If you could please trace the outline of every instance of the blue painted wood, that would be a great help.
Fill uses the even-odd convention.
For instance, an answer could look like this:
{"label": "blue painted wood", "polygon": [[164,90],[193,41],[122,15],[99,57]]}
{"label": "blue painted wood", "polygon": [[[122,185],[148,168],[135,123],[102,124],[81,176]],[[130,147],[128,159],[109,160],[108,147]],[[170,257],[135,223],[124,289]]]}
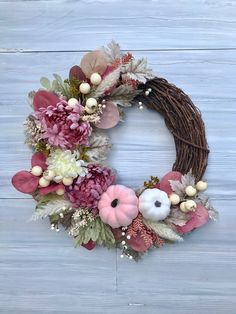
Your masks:
{"label": "blue painted wood", "polygon": [[75,0],[65,1],[11,1],[0,0],[0,19],[1,23],[0,32],[0,47],[2,51],[24,51],[41,50],[45,51],[84,50],[91,49],[104,44],[114,38],[121,44],[123,49],[139,49],[146,50],[159,49],[220,48],[235,48],[236,36],[236,27],[235,20],[236,2],[232,0],[195,0],[190,2],[186,0],[179,0],[176,4],[171,0],[160,1],[156,0],[137,0],[133,1],[119,0],[87,0],[79,1]]}
{"label": "blue painted wood", "polygon": [[[229,0],[209,1],[146,1],[91,0],[77,1],[0,1],[0,160],[0,312],[5,314],[98,313],[143,313],[147,314],[198,313],[234,314],[236,310],[236,261],[235,242],[236,236],[235,219],[236,181],[234,171],[236,166],[235,107],[236,63],[235,36],[235,1]],[[50,76],[54,71],[66,77],[69,66],[79,62],[82,53],[70,53],[65,51],[92,49],[113,39],[120,42],[123,49],[134,50],[137,57],[146,56],[155,72],[184,89],[201,109],[206,126],[211,152],[206,178],[209,182],[209,192],[214,204],[220,211],[220,220],[204,227],[187,237],[184,243],[166,246],[149,254],[144,260],[137,264],[119,258],[119,252],[98,248],[91,252],[73,247],[73,240],[63,231],[56,233],[49,230],[47,220],[36,223],[28,222],[34,207],[34,201],[12,189],[9,179],[16,170],[29,168],[30,152],[24,144],[22,124],[30,109],[26,102],[26,95],[29,90],[38,88],[38,81],[41,75]],[[142,112],[134,108],[126,112],[125,123],[110,132],[114,146],[108,161],[118,172],[120,182],[133,187],[140,184],[151,174],[162,175],[170,169],[175,157],[173,139],[167,130],[161,117],[147,110]]]}

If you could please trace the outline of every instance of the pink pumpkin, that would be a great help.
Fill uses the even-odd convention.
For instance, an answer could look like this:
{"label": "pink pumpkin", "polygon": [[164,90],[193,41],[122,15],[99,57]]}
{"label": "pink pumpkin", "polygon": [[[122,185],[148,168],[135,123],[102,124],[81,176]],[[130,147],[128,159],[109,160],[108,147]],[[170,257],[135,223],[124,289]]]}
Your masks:
{"label": "pink pumpkin", "polygon": [[122,226],[128,226],[138,214],[138,199],[134,191],[126,186],[120,185],[111,185],[107,190],[107,191],[103,193],[100,200],[98,204],[99,214],[103,222],[109,225],[113,228],[118,228]]}

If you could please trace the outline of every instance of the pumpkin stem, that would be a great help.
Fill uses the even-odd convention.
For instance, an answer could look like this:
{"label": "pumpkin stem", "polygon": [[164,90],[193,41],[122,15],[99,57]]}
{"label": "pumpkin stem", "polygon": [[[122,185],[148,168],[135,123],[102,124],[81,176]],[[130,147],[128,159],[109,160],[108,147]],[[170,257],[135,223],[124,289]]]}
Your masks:
{"label": "pumpkin stem", "polygon": [[111,203],[111,205],[114,209],[118,204],[118,199],[114,199]]}

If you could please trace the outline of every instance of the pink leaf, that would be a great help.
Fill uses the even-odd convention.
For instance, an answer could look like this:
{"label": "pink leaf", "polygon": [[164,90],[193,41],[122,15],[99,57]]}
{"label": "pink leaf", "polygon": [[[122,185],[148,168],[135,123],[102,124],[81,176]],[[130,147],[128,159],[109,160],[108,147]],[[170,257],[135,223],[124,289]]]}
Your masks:
{"label": "pink leaf", "polygon": [[69,79],[71,80],[73,79],[81,81],[85,81],[86,79],[86,77],[81,68],[77,65],[73,66],[70,70],[69,75]]}
{"label": "pink leaf", "polygon": [[33,107],[35,111],[37,111],[41,108],[46,108],[51,105],[51,106],[55,106],[60,100],[54,93],[43,90],[40,90],[36,92],[33,99]]}
{"label": "pink leaf", "polygon": [[103,129],[108,129],[113,127],[118,124],[120,119],[119,112],[119,111],[116,105],[115,104],[111,102],[107,102],[106,104],[106,108],[104,109],[99,121],[96,125],[96,127]]}
{"label": "pink leaf", "polygon": [[170,185],[169,180],[177,180],[179,181],[181,179],[182,175],[180,172],[176,171],[172,171],[168,173],[160,180],[158,187],[159,185],[159,189],[165,192],[169,195],[173,193],[173,192]]}
{"label": "pink leaf", "polygon": [[42,152],[37,152],[36,154],[35,152],[31,159],[31,165],[32,167],[36,166],[40,166],[43,170],[46,170],[47,169],[46,158],[45,154]]}
{"label": "pink leaf", "polygon": [[138,235],[135,237],[131,237],[131,239],[127,241],[128,245],[134,250],[138,252],[143,252],[147,250],[151,245],[152,244],[146,244],[144,240],[142,239],[144,238],[141,238],[140,234],[136,234]]}
{"label": "pink leaf", "polygon": [[94,249],[95,245],[96,247],[96,242],[95,242],[91,240],[89,240],[89,242],[85,244],[83,242],[82,246],[88,250],[90,250]]}
{"label": "pink leaf", "polygon": [[13,186],[19,191],[26,194],[31,194],[36,191],[36,190],[38,186],[39,178],[27,171],[20,171],[13,176],[12,181]]}
{"label": "pink leaf", "polygon": [[64,189],[64,185],[63,184],[59,184],[53,183],[49,185],[50,186],[40,188],[39,193],[42,196],[46,195],[50,193],[55,192],[60,189]]}
{"label": "pink leaf", "polygon": [[194,229],[199,227],[207,223],[209,219],[209,214],[207,210],[202,204],[198,204],[196,209],[194,212],[190,212],[189,214],[191,218],[190,219],[184,226],[177,226],[176,228],[177,232],[182,233],[187,233],[193,230]]}
{"label": "pink leaf", "polygon": [[83,72],[86,76],[88,79],[94,73],[98,72],[97,73],[101,74],[106,70],[107,66],[107,61],[102,51],[96,50],[98,51],[93,51],[88,53],[84,55],[81,61],[80,66]]}

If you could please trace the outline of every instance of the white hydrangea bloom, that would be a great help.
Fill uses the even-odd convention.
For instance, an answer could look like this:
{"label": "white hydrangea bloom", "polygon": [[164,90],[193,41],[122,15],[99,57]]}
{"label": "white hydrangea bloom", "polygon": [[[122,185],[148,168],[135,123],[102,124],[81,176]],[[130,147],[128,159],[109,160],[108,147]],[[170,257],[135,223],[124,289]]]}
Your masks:
{"label": "white hydrangea bloom", "polygon": [[54,174],[54,181],[58,182],[62,180],[63,178],[67,178],[70,177],[75,178],[79,176],[85,176],[87,172],[87,169],[84,161],[79,159],[80,154],[78,153],[80,152],[73,152],[69,150],[64,151],[60,149],[56,149],[55,151],[51,152],[49,156],[46,161],[46,162],[48,166],[48,170],[52,170]]}

